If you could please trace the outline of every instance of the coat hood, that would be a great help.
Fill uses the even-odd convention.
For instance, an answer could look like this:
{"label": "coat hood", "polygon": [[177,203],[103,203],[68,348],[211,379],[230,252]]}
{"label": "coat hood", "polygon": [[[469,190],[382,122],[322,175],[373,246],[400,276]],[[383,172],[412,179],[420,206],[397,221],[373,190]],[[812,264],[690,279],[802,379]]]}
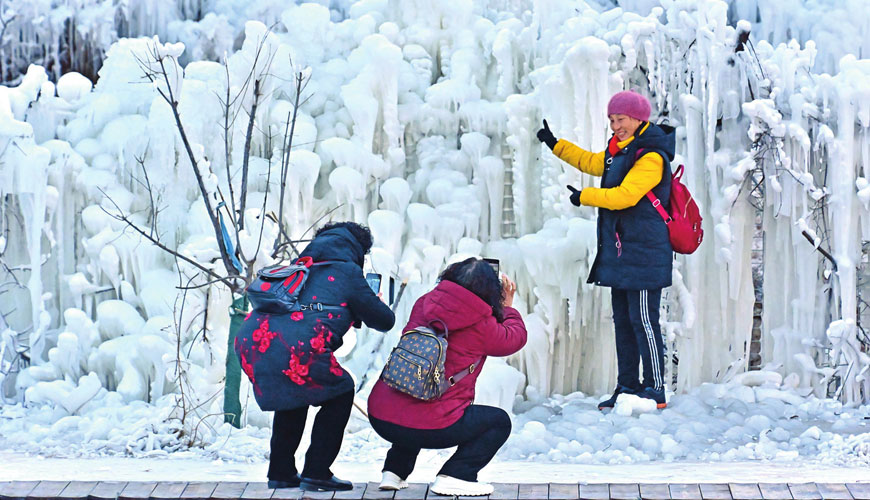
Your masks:
{"label": "coat hood", "polygon": [[344,261],[351,262],[361,267],[364,265],[364,254],[362,246],[348,229],[341,227],[336,227],[324,231],[315,237],[301,253],[302,256],[310,256],[315,261]]}
{"label": "coat hood", "polygon": [[[436,287],[422,298],[423,315],[428,321],[439,319],[447,324],[448,332],[466,328],[492,315],[492,307],[471,291],[453,282],[444,280],[438,283]],[[440,330],[442,326],[435,324],[436,328]],[[408,325],[413,327],[418,325]]]}
{"label": "coat hood", "polygon": [[668,161],[673,161],[675,154],[675,129],[668,125],[657,125],[650,123],[649,127],[640,135],[635,138],[634,142],[638,148],[653,149],[663,152],[668,156]]}

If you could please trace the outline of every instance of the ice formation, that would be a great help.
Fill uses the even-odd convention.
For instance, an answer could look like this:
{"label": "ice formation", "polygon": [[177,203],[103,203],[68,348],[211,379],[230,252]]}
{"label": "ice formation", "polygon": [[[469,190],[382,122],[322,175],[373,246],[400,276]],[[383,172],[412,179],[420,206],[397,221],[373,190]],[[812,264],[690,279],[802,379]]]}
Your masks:
{"label": "ice formation", "polygon": [[[385,336],[360,329],[345,360],[365,397],[414,300],[429,289],[445,264],[467,255],[495,256],[520,287],[517,302],[529,326],[529,345],[504,363],[491,363],[481,377],[480,399],[510,409],[551,396],[562,402],[611,390],[616,372],[608,292],[584,283],[595,252],[595,211],[570,206],[563,185],[589,186],[595,181],[561,164],[534,136],[544,117],[556,134],[589,149],[602,150],[607,139],[606,102],[613,92],[632,87],[652,97],[655,118],[676,125],[678,161],[687,164],[685,179],[703,211],[708,238],[695,255],[677,258],[673,286],[665,293],[663,323],[675,391],[683,394],[736,382],[755,398],[779,400],[776,392],[756,389],[747,376],[755,301],[753,259],[762,245],[762,359],[768,371],[797,384],[800,394],[835,398],[850,406],[870,399],[866,304],[870,103],[870,25],[847,12],[859,10],[858,0],[787,8],[787,1],[719,0],[588,2],[581,1],[323,2],[288,6],[278,2],[216,2],[199,19],[185,2],[177,10],[144,0],[121,12],[106,3],[81,2],[75,33],[83,39],[73,60],[80,72],[96,77],[95,59],[103,60],[95,85],[77,72],[60,75],[60,48],[40,46],[64,27],[61,14],[40,25],[34,2],[19,0],[0,5],[9,36],[3,39],[0,97],[0,258],[14,270],[4,278],[0,328],[0,400],[56,407],[56,415],[80,416],[94,397],[111,407],[143,401],[166,404],[160,418],[184,420],[188,403],[206,415],[219,415],[232,293],[202,276],[236,264],[221,262],[219,244],[237,248],[251,268],[272,262],[273,243],[283,231],[297,238],[324,214],[368,224],[377,238],[368,267],[406,283],[396,329]],[[627,431],[617,442],[627,457],[690,457],[680,437],[648,443]],[[216,236],[208,210],[230,220],[241,211],[246,227],[224,239]],[[174,259],[117,219],[121,214],[188,260]],[[246,207],[240,205],[241,168],[250,127]],[[570,441],[551,444],[569,457],[599,451]],[[181,140],[170,104],[159,95],[173,93],[191,150]],[[614,415],[648,419],[641,404],[626,400]],[[536,440],[541,428],[527,414],[518,436]],[[246,395],[246,423],[268,422]],[[294,115],[292,150],[285,155],[283,138]],[[275,194],[284,172],[289,182],[282,206]],[[41,66],[21,64],[41,51],[48,55]],[[297,107],[297,76],[307,83]],[[225,96],[231,96],[232,121],[224,115]],[[161,447],[143,436],[138,449]],[[169,400],[182,392],[189,399],[179,406]],[[273,223],[278,213],[285,214],[283,229]],[[151,83],[145,73],[168,75]]]}

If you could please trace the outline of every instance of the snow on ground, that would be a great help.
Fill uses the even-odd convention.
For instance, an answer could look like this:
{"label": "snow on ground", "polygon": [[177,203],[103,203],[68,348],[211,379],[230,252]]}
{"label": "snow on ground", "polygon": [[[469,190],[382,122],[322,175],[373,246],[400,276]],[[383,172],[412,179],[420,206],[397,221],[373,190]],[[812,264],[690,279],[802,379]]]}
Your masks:
{"label": "snow on ground", "polygon": [[[545,470],[549,481],[570,480],[635,481],[637,474],[621,475],[619,471],[638,470],[649,480],[698,481],[708,473],[712,481],[719,473],[735,480],[787,479],[800,466],[800,480],[812,480],[804,471],[815,471],[821,480],[834,481],[831,471],[837,471],[850,481],[870,478],[870,406],[848,407],[834,400],[799,395],[796,389],[775,383],[765,372],[753,372],[753,378],[727,384],[705,384],[688,394],[671,395],[668,409],[656,410],[635,396],[621,396],[616,408],[608,413],[596,410],[599,398],[577,393],[535,401],[517,400],[512,434],[491,468],[489,480],[541,480],[540,472]],[[179,478],[177,464],[195,471],[182,477],[207,480],[215,474],[230,479],[249,480],[263,476],[268,453],[269,429],[251,426],[238,430],[226,424],[214,429],[200,428],[196,437],[201,446],[184,451],[170,416],[173,401],[165,397],[153,405],[140,402],[124,405],[116,393],[104,393],[79,416],[58,417],[58,410],[47,406],[28,408],[8,405],[0,410],[0,448],[8,450],[0,479],[65,478],[66,467],[51,467],[59,459],[87,472],[83,477],[101,478],[111,470],[130,468],[129,479],[150,470],[146,478],[166,479]],[[373,432],[359,410],[354,410],[336,470],[355,480],[374,480],[389,445]],[[426,482],[450,451],[427,451],[420,457],[414,480]],[[309,443],[303,441],[299,459]]]}
{"label": "snow on ground", "polygon": [[[611,483],[630,482],[655,483],[764,482],[870,482],[870,470],[865,466],[840,467],[802,462],[777,463],[741,462],[711,464],[707,463],[685,462],[664,465],[660,463],[621,465],[593,465],[559,464],[497,460],[481,471],[480,479],[484,481],[531,483],[552,482]],[[112,457],[82,459],[59,459],[0,450],[0,481],[15,480],[68,480],[169,481],[182,479],[188,481],[265,481],[267,466],[266,462],[246,463],[211,460],[186,453],[162,458],[134,458]],[[332,470],[337,476],[356,482],[378,481],[380,477],[381,461],[357,462],[340,457]],[[437,454],[424,452],[418,460],[416,469],[410,477],[410,482],[423,483],[432,481],[444,459],[429,460]]]}

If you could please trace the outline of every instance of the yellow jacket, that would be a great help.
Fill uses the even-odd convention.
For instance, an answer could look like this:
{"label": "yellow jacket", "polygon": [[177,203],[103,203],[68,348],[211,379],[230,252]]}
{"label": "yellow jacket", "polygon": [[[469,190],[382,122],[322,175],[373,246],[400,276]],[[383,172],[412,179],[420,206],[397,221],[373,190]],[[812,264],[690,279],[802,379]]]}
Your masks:
{"label": "yellow jacket", "polygon": [[[634,206],[654,187],[661,181],[663,172],[663,159],[659,154],[650,152],[638,158],[619,186],[608,188],[587,187],[582,189],[580,200],[582,205],[601,207],[612,210],[620,210]],[[562,160],[585,173],[596,176],[603,176],[605,152],[593,153],[583,149],[563,139],[559,139],[552,152]],[[634,140],[633,136],[628,139],[617,143],[620,149],[625,147]],[[640,133],[644,131],[649,125],[648,123]]]}

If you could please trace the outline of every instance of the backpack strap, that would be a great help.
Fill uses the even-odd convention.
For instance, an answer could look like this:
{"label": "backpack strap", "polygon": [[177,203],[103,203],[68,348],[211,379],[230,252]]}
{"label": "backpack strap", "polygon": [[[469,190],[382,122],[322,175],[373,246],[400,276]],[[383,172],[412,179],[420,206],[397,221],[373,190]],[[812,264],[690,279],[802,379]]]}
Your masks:
{"label": "backpack strap", "polygon": [[[332,310],[343,311],[347,309],[347,307],[334,305],[329,305],[318,302],[314,302],[306,304],[297,303],[295,310],[300,311],[330,311]],[[296,263],[298,265],[302,265],[309,269],[314,266],[318,266],[331,264],[335,261],[323,261],[315,262],[311,256],[305,256],[298,259]],[[302,280],[302,275],[300,274],[299,279],[291,287],[289,291],[292,293]]]}
{"label": "backpack strap", "polygon": [[651,189],[646,195],[646,197],[652,204],[667,225],[668,224],[673,221],[671,217],[666,210],[662,207],[661,202],[653,193]]}
{"label": "backpack strap", "polygon": [[[437,319],[432,320],[427,323],[427,327],[433,331],[436,335],[441,335],[447,339],[448,333],[448,328],[446,324],[443,320],[435,318]],[[434,326],[436,323],[440,323],[443,327],[443,333],[438,333]]]}
{"label": "backpack strap", "polygon": [[[474,372],[479,365],[483,358],[479,357],[466,368],[442,381],[441,383],[442,393],[448,388],[455,385],[469,374]],[[443,327],[443,333],[436,333],[436,335],[441,335],[446,339],[448,335],[448,329],[446,323],[442,320],[437,318],[430,321],[426,326],[434,332],[435,332],[434,325],[439,322]]]}
{"label": "backpack strap", "polygon": [[479,365],[483,358],[479,357],[467,368],[449,377],[441,383],[443,390],[444,390],[455,385],[469,374],[474,372]]}
{"label": "backpack strap", "polygon": [[[671,217],[661,204],[661,202],[654,194],[652,190],[646,193],[646,198],[651,202],[653,206],[662,218],[667,225],[672,221]],[[644,149],[640,148],[636,151],[635,161],[643,155]]]}

